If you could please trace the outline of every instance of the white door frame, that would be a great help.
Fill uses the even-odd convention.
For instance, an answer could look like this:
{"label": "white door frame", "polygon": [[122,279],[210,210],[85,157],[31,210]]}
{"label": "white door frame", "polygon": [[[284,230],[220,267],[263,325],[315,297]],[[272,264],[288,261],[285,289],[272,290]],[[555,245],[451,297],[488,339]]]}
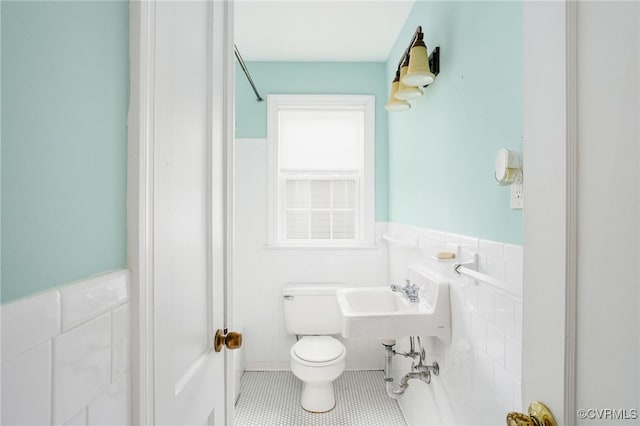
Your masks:
{"label": "white door frame", "polygon": [[155,39],[155,3],[151,1],[130,1],[130,104],[128,122],[127,232],[127,260],[131,272],[132,296],[132,420],[134,424],[149,425],[154,423],[154,416],[153,313],[153,191],[153,132],[155,71],[153,65],[155,61],[153,48]]}
{"label": "white door frame", "polygon": [[[575,42],[576,38],[575,3],[571,1],[554,2],[527,2],[523,3],[524,51],[524,137],[525,185],[528,201],[524,217],[525,231],[523,353],[523,400],[525,407],[535,398],[548,403],[562,424],[575,424],[575,372],[573,368],[575,355],[576,186],[576,143]],[[130,53],[131,67],[127,193],[128,263],[132,273],[133,423],[142,425],[153,424],[153,302],[152,259],[153,235],[152,188],[149,184],[153,173],[153,125],[152,121],[154,97],[153,47],[155,37],[153,1],[132,0],[130,4]],[[226,169],[222,174],[227,192],[227,234],[224,242],[227,255],[225,261],[227,283],[231,272],[230,243],[232,239],[232,217],[233,103],[233,62],[225,52],[226,66],[230,79],[224,86],[226,134]],[[228,47],[232,47],[232,8],[228,8],[227,23]],[[225,291],[225,318],[231,318],[231,291]],[[233,420],[233,402],[227,397],[227,420]],[[227,366],[227,392],[231,396],[232,372]],[[552,342],[555,349],[549,352],[545,342]],[[550,212],[548,206],[560,206]]]}
{"label": "white door frame", "polygon": [[[155,0],[130,0],[130,105],[128,119],[127,235],[127,260],[131,273],[132,295],[132,423],[140,425],[154,425],[154,384],[153,249],[153,163],[154,153],[153,138],[155,63],[154,50],[156,34],[155,23]],[[224,211],[225,233],[221,241],[212,242],[225,254],[222,263],[225,269],[224,295],[224,329],[229,326],[228,322],[232,315],[232,292],[227,290],[231,272],[230,243],[233,237],[232,228],[232,178],[234,121],[233,0],[225,0],[224,15],[225,24],[223,49],[214,53],[213,62],[222,61],[225,71],[222,77],[213,76],[215,87],[224,99],[225,109],[212,112],[223,116],[224,129],[211,131],[222,132],[226,142],[222,148],[224,170],[212,170],[212,179],[221,183],[220,187],[225,191],[225,205],[217,210]],[[225,415],[228,423],[233,421],[232,365],[225,354],[225,386],[226,390]],[[211,69],[219,69],[220,62],[211,65]]]}
{"label": "white door frame", "polygon": [[577,248],[576,241],[577,218],[576,205],[577,158],[576,29],[576,2],[571,0],[548,2],[524,1],[523,6],[523,57],[524,112],[523,135],[524,185],[527,196],[527,205],[524,212],[523,362],[522,373],[523,408],[535,399],[548,404],[560,424],[575,424],[575,321]]}

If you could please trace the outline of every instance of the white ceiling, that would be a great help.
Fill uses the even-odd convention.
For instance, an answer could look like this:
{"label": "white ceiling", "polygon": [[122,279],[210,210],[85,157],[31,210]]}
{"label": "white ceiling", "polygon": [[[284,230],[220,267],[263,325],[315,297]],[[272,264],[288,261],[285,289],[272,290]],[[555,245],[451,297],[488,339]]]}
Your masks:
{"label": "white ceiling", "polygon": [[234,4],[235,24],[235,43],[245,61],[338,61],[381,62],[385,61],[414,3],[414,0],[357,0],[353,1],[339,0],[286,0],[282,1],[264,0],[236,0]]}

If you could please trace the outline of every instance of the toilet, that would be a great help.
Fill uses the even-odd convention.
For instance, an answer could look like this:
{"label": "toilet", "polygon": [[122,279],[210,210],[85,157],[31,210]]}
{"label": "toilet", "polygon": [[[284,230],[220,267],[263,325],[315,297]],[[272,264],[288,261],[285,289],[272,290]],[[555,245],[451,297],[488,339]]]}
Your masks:
{"label": "toilet", "polygon": [[288,333],[296,335],[299,340],[290,348],[291,372],[303,382],[301,405],[307,411],[319,413],[332,410],[336,405],[333,385],[333,381],[338,378],[345,368],[346,349],[343,344],[331,335],[340,334],[342,327],[342,315],[338,305],[336,294],[337,287],[333,285],[305,284],[289,284],[283,288],[285,325]]}

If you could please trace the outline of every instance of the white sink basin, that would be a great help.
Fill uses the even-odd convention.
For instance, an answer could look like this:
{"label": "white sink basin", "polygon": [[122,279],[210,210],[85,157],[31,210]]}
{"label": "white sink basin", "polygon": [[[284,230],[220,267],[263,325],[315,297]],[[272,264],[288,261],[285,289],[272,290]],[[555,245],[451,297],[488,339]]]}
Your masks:
{"label": "white sink basin", "polygon": [[338,303],[343,315],[343,325],[342,336],[349,338],[373,338],[387,340],[397,339],[409,336],[437,336],[446,342],[450,342],[450,323],[449,290],[448,284],[436,279],[424,270],[411,267],[409,275],[411,282],[422,286],[420,301],[412,304],[403,293],[394,292],[388,287],[367,287],[345,288],[337,290]]}

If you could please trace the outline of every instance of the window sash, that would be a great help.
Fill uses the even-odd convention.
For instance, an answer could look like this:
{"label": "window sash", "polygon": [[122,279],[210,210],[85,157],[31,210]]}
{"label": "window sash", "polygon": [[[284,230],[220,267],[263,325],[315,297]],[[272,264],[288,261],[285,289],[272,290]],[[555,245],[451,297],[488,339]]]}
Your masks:
{"label": "window sash", "polygon": [[[347,244],[362,243],[362,231],[361,226],[363,219],[363,209],[361,197],[361,176],[357,173],[347,174],[330,172],[326,174],[292,173],[280,173],[280,192],[279,236],[280,242],[286,244],[303,244],[307,245],[310,243]],[[324,181],[329,182],[328,206],[314,206],[311,199],[312,195],[311,185],[312,181]],[[337,199],[334,182],[342,182],[340,181],[352,182],[351,196],[352,200],[351,207],[335,206]],[[289,193],[289,182],[309,182],[306,186],[306,198],[303,205],[293,206],[289,205],[290,200]],[[328,227],[328,237],[322,238],[314,234],[314,214],[327,214],[329,220]],[[306,217],[305,238],[301,233],[296,237],[289,236],[290,226],[290,215],[298,213],[298,218]],[[351,230],[352,238],[343,238],[339,236],[348,225],[336,223],[337,218],[346,213],[351,213],[351,217],[345,216],[340,220],[352,221]]]}
{"label": "window sash", "polygon": [[[375,245],[375,108],[375,97],[371,95],[267,95],[268,109],[268,141],[267,145],[268,169],[267,177],[268,195],[268,229],[267,244],[277,246],[313,247],[352,246],[356,247]],[[280,111],[289,110],[351,110],[364,112],[364,120],[359,147],[362,151],[362,159],[359,164],[352,164],[358,170],[321,170],[322,166],[314,170],[295,170],[295,163],[291,163],[285,170],[280,161],[279,131],[280,125]],[[286,222],[283,218],[285,213],[284,204],[286,192],[282,186],[282,175],[297,175],[306,178],[328,175],[333,177],[359,175],[357,192],[359,197],[355,207],[357,211],[354,218],[354,227],[357,233],[357,239],[350,239],[346,241],[339,239],[310,239],[298,240],[285,238],[284,226]],[[336,169],[341,166],[336,163]]]}

